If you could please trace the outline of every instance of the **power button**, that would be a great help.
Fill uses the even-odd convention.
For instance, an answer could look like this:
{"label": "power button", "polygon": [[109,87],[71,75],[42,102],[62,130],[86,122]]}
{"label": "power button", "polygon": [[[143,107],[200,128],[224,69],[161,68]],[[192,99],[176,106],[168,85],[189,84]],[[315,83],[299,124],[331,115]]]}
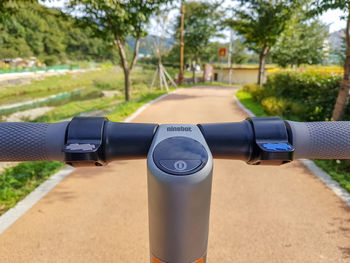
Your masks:
{"label": "power button", "polygon": [[202,162],[201,160],[160,160],[159,162],[162,167],[168,170],[179,173],[188,172],[193,170],[200,166]]}
{"label": "power button", "polygon": [[166,139],[160,142],[155,148],[153,154],[153,159],[158,168],[167,173],[174,175],[188,175],[196,172],[203,168],[207,162],[208,158],[207,152],[202,144],[195,140],[190,138],[184,137],[179,136]]}
{"label": "power button", "polygon": [[188,166],[186,162],[182,160],[178,160],[180,161],[175,161],[174,166],[175,169],[179,171],[181,171],[186,170]]}

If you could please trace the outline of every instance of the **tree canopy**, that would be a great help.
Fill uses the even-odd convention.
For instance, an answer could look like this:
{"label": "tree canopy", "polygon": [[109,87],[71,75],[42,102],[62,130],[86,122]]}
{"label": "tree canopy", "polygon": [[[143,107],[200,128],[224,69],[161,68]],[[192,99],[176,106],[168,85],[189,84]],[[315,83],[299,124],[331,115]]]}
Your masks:
{"label": "tree canopy", "polygon": [[346,54],[344,62],[344,75],[339,91],[336,103],[333,112],[332,119],[337,120],[341,120],[344,114],[349,102],[350,80],[350,0],[313,0],[312,3],[314,7],[309,14],[314,15],[314,16],[325,12],[332,9],[341,9],[345,11],[347,15],[346,18],[346,28],[345,32],[346,48]]}
{"label": "tree canopy", "polygon": [[241,1],[241,5],[239,9],[235,10],[235,15],[233,19],[229,19],[226,23],[234,29],[239,34],[244,37],[246,43],[248,44],[249,48],[260,54],[258,83],[262,84],[264,76],[264,69],[266,57],[269,53],[272,46],[276,43],[278,38],[285,29],[287,24],[291,18],[294,10],[299,5],[299,1],[293,0],[284,1],[282,0],[247,0]]}
{"label": "tree canopy", "polygon": [[312,4],[315,8],[314,7],[311,11],[311,14],[318,14],[322,13],[331,9],[340,9],[345,10],[349,9],[350,5],[350,0],[312,0]]}
{"label": "tree canopy", "polygon": [[282,33],[292,16],[293,11],[296,6],[296,1],[291,0],[287,1],[273,0],[250,0],[246,1],[242,1],[240,9],[235,10],[235,18],[227,20],[227,24],[231,26],[239,34],[243,36],[250,49],[260,52],[262,46],[273,46],[276,42],[280,34]]}
{"label": "tree canopy", "polygon": [[302,64],[320,64],[325,60],[326,56],[325,40],[328,38],[328,27],[318,20],[308,21],[302,21],[296,16],[288,25],[285,31],[279,37],[271,52],[273,62],[278,64],[283,67],[290,66],[299,66]]}
{"label": "tree canopy", "polygon": [[[188,62],[201,60],[203,54],[206,54],[209,46],[209,42],[212,37],[219,36],[218,32],[222,25],[223,12],[219,10],[220,2],[208,3],[210,2],[187,1],[189,2],[185,2],[185,6],[186,14],[185,12],[184,31],[185,57],[188,59]],[[181,17],[179,16],[175,25],[175,38],[179,40],[180,19]]]}
{"label": "tree canopy", "polygon": [[[159,9],[161,5],[171,2],[171,0],[160,0],[156,1],[138,0],[112,0],[70,0],[68,3],[68,7],[77,14],[78,20],[83,28],[90,28],[96,36],[117,46],[119,53],[121,65],[123,67],[125,82],[125,96],[126,100],[130,99],[130,92],[131,84],[130,73],[136,62],[141,38],[147,35],[146,27],[149,22],[151,15],[155,13]],[[128,61],[125,48],[126,42],[126,38],[129,36],[135,37],[136,41],[131,61]]]}

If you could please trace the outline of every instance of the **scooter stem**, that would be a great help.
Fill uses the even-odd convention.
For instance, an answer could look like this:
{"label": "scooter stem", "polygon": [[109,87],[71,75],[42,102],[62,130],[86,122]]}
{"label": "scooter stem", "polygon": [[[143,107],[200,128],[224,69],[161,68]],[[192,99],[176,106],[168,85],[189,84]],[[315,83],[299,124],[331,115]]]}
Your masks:
{"label": "scooter stem", "polygon": [[155,135],[149,151],[147,160],[148,172],[148,195],[150,250],[151,263],[205,263],[208,239],[213,160],[208,146],[199,128],[195,125],[160,125]]}

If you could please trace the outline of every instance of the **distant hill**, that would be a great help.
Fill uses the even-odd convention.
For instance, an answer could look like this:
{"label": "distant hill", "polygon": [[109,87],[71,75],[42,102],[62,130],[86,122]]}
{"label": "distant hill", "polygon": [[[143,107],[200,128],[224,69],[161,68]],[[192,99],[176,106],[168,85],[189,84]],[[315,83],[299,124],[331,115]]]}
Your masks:
{"label": "distant hill", "polygon": [[344,42],[345,34],[344,30],[340,30],[335,32],[331,33],[329,39],[328,39],[330,47],[330,62],[333,63],[337,63],[342,64],[344,61],[346,53],[345,40]]}
{"label": "distant hill", "polygon": [[[140,45],[139,54],[142,54],[144,56],[150,55],[152,56],[154,55],[153,48],[154,39],[160,40],[160,37],[152,35],[147,35],[146,38],[142,39],[141,40]],[[164,41],[166,47],[170,49],[175,43],[175,42],[174,38],[165,38]],[[127,37],[127,42],[132,49],[135,45],[135,39],[131,37]]]}
{"label": "distant hill", "polygon": [[329,41],[331,45],[331,47],[338,50],[339,49],[341,49],[344,42],[345,33],[344,30],[339,30],[341,31],[337,31],[330,34]]}

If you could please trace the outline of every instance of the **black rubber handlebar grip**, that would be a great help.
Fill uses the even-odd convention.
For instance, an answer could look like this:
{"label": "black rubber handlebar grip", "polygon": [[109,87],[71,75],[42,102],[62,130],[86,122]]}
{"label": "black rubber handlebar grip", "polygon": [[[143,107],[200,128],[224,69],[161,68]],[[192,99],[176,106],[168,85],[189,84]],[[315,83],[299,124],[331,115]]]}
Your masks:
{"label": "black rubber handlebar grip", "polygon": [[292,143],[295,148],[294,159],[302,158],[325,159],[350,159],[350,121],[314,122],[298,122],[286,121],[290,128],[292,139]]}
{"label": "black rubber handlebar grip", "polygon": [[0,122],[0,161],[36,161],[49,160],[64,161],[64,156],[62,151],[65,141],[66,128],[69,122],[51,123],[34,123],[16,122],[10,123],[4,122]]}

